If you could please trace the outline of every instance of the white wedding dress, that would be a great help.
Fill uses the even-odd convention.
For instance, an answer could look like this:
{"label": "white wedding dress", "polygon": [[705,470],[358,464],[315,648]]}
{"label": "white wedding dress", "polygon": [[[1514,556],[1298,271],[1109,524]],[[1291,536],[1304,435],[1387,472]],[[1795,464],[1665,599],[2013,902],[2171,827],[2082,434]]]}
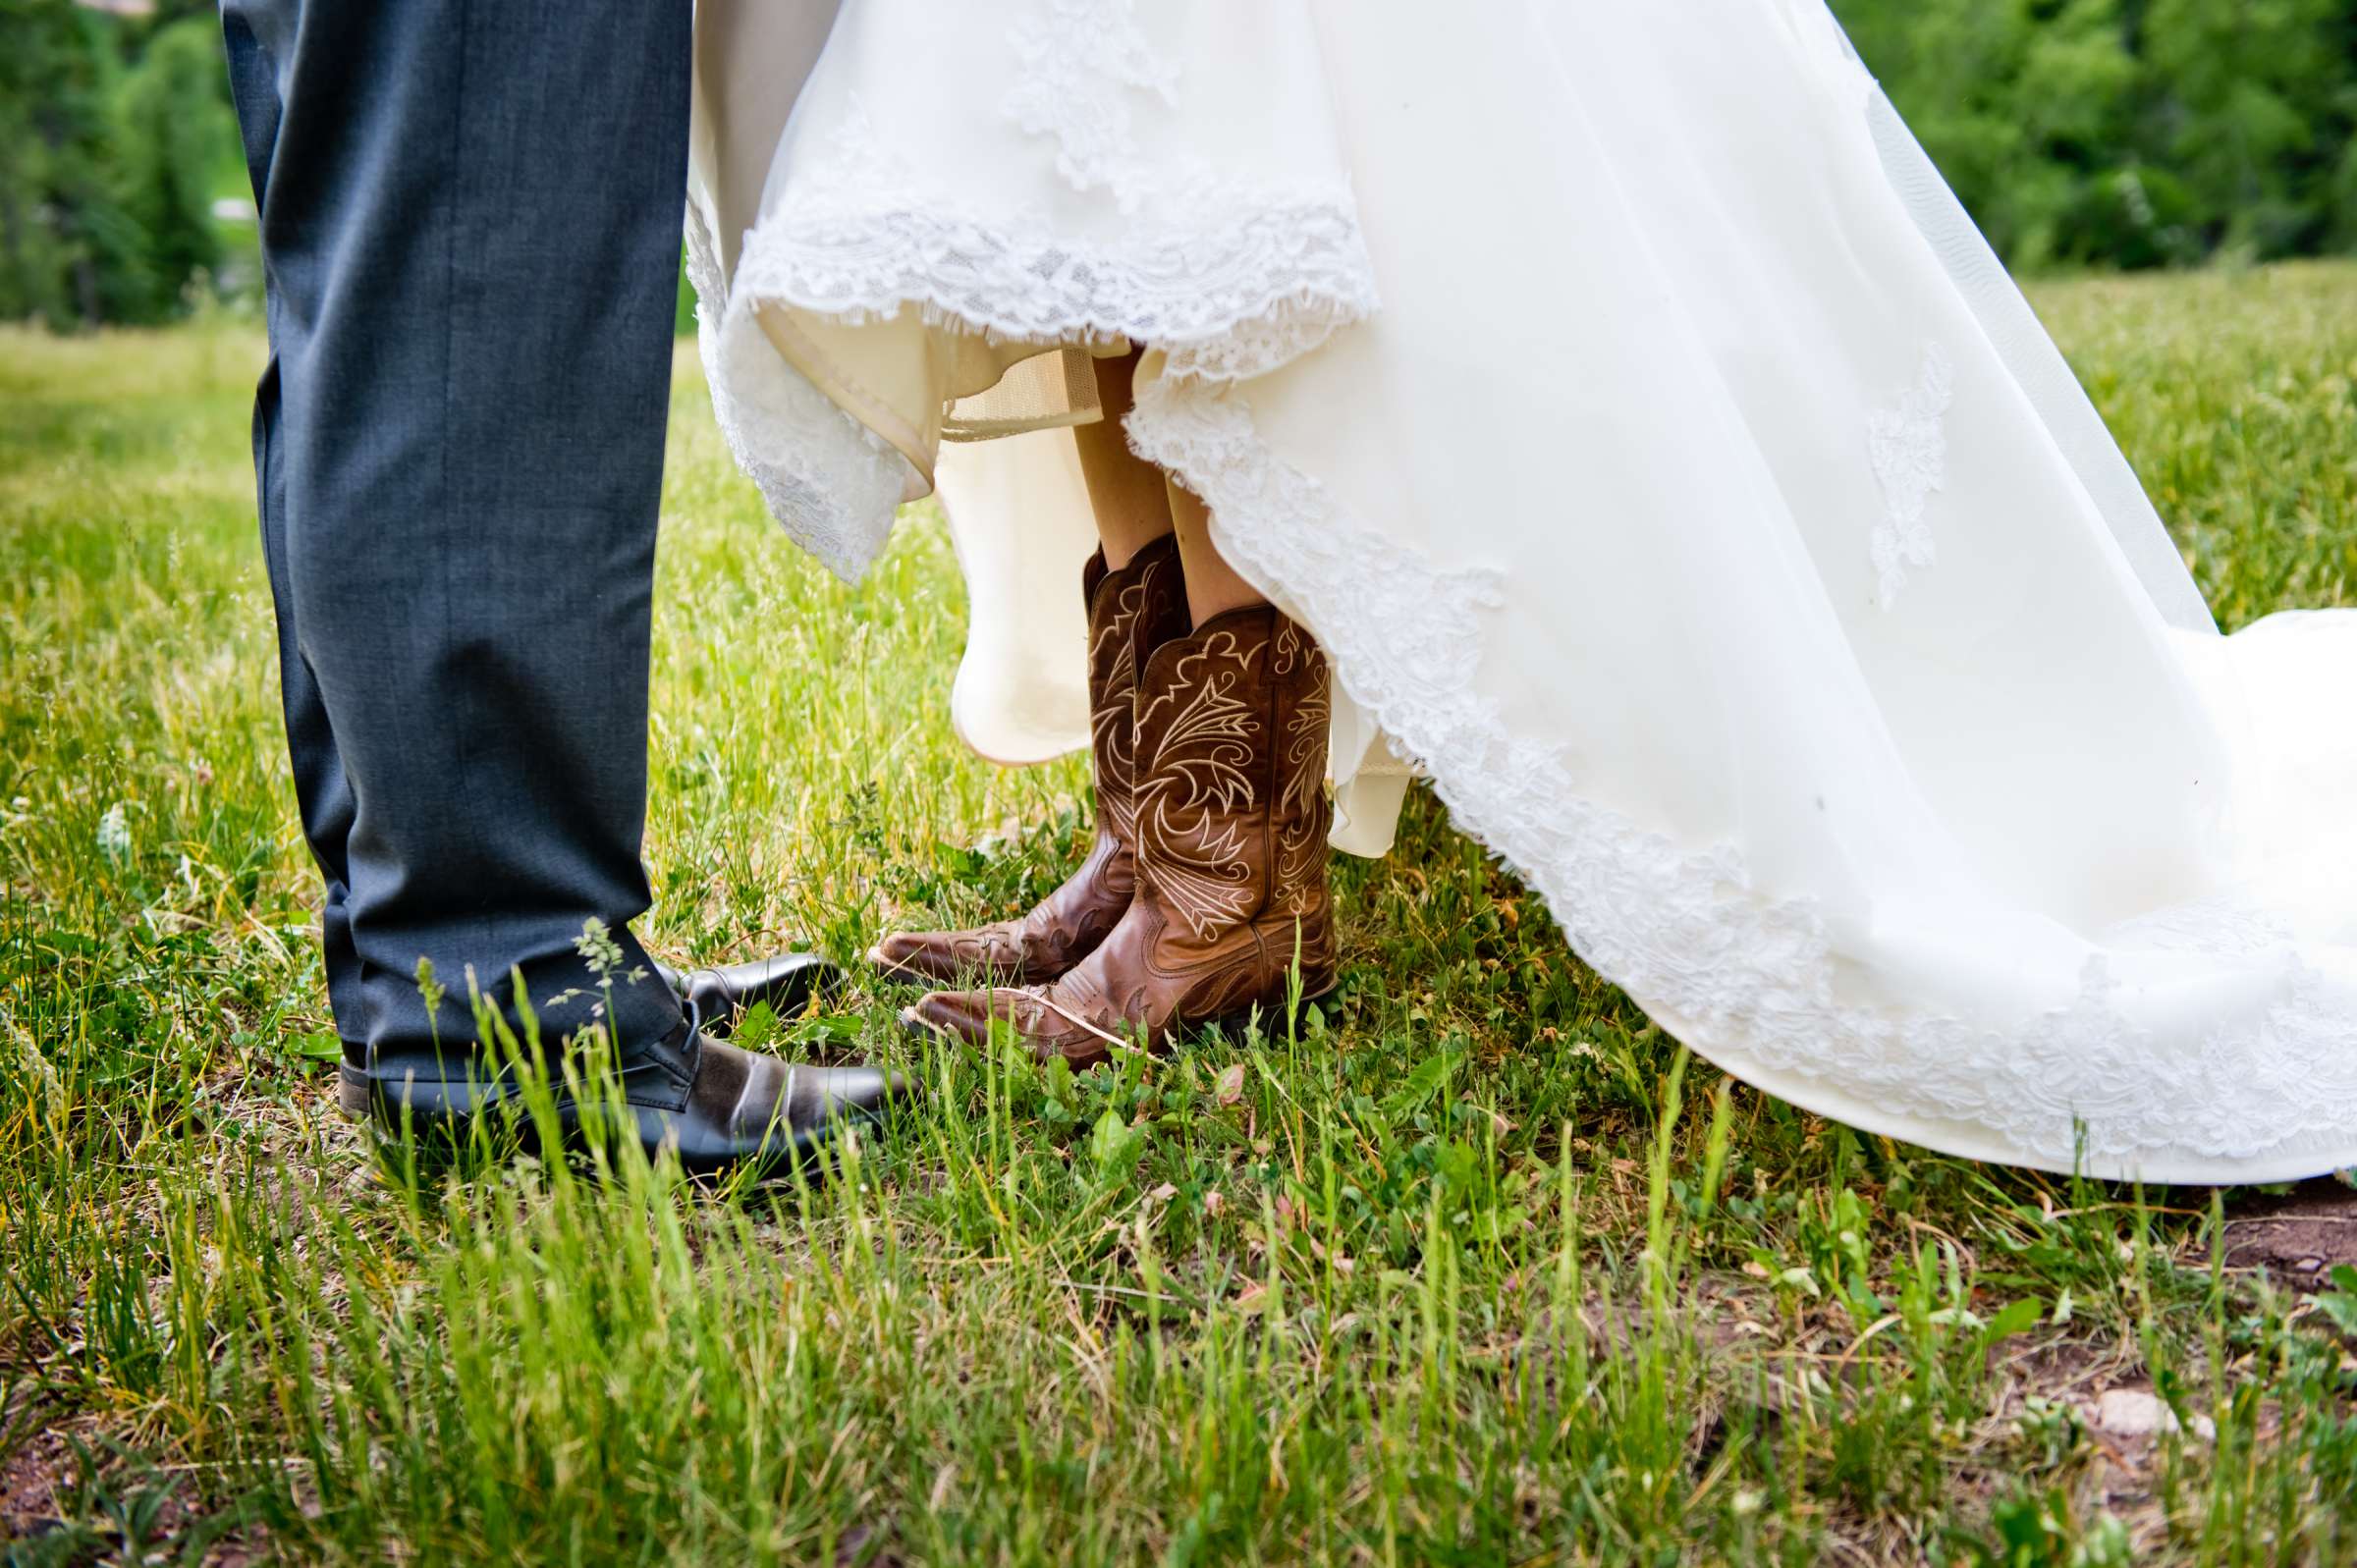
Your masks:
{"label": "white wedding dress", "polygon": [[883,547],[896,506],[940,481],[977,605],[958,722],[985,752],[1025,761],[1080,740],[1078,563],[1093,541],[1065,433],[1087,400],[1041,398],[1037,431],[940,455],[963,400],[1059,346],[1147,345],[1129,439],[1209,502],[1222,552],[1325,644],[1337,678],[1335,775],[1344,844],[1381,848],[1408,758],[1466,829],[1541,890],[1578,953],[1691,1048],[1753,1085],[1857,1126],[1971,1157],[2171,1182],[2280,1180],[2357,1162],[2357,616],[2284,614],[2221,638],[2154,512],[2067,367],[1817,0],[1545,0],[1444,8],[1396,0],[845,0],[839,11],[704,0],[689,231],[713,397],[736,451],[793,535],[850,576]]}

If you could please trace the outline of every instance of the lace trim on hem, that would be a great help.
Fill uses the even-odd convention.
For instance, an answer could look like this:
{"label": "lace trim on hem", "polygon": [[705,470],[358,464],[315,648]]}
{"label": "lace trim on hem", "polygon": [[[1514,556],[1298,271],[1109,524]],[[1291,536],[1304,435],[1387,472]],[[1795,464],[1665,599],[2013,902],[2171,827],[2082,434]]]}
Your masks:
{"label": "lace trim on hem", "polygon": [[885,548],[896,512],[913,471],[904,456],[828,398],[776,352],[752,316],[756,303],[741,293],[732,299],[723,284],[715,246],[701,212],[690,201],[686,221],[686,267],[697,297],[698,344],[718,425],[738,465],[752,479],[780,526],[844,581],[854,584]]}
{"label": "lace trim on hem", "polygon": [[795,215],[775,215],[747,232],[735,275],[724,285],[700,211],[688,214],[688,269],[699,297],[699,340],[720,424],[734,454],[788,532],[847,580],[854,580],[883,549],[911,469],[904,456],[832,402],[775,352],[752,315],[771,302],[855,324],[890,318],[913,306],[928,327],[1039,346],[1096,348],[1126,340],[1163,351],[1165,377],[1221,384],[1266,374],[1321,346],[1338,330],[1369,318],[1378,307],[1372,266],[1347,194],[1316,200],[1276,200],[1232,209],[1210,230],[1148,231],[1111,250],[1094,250],[1016,234],[943,210],[842,209],[830,198]]}
{"label": "lace trim on hem", "polygon": [[[687,273],[698,297],[699,346],[720,425],[732,452],[786,531],[847,581],[854,581],[883,550],[911,470],[906,459],[782,359],[752,317],[761,306],[776,302],[854,324],[889,318],[913,304],[930,328],[985,335],[991,341],[1091,349],[1129,339],[1163,351],[1165,377],[1218,384],[1265,374],[1318,348],[1337,331],[1374,314],[1372,268],[1350,212],[1326,206],[1317,210],[1266,208],[1238,231],[1289,233],[1283,259],[1240,260],[1240,252],[1268,247],[1243,237],[1162,254],[1149,245],[1113,259],[1043,243],[1022,243],[951,220],[913,214],[880,215],[862,240],[810,247],[773,219],[747,232],[735,278],[725,287],[700,211],[689,210]],[[1228,257],[1205,277],[1191,272],[1208,256]]]}
{"label": "lace trim on hem", "polygon": [[1166,380],[1141,385],[1127,429],[1138,454],[1173,470],[1209,505],[1220,549],[1302,616],[1325,645],[1338,680],[1427,771],[1455,820],[1539,890],[1579,954],[1611,982],[1728,1061],[1824,1087],[1826,1099],[1864,1105],[1925,1126],[1982,1125],[2032,1162],[2056,1170],[2134,1176],[2140,1166],[2303,1155],[2357,1135],[2357,1015],[2247,914],[2200,907],[2159,921],[2139,950],[2195,951],[2219,961],[2221,981],[2257,994],[2202,1039],[2160,1048],[2135,1018],[2135,993],[2092,955],[2072,1003],[2005,1028],[1843,1000],[1823,916],[1808,899],[1760,899],[1731,845],[1697,853],[1580,794],[1556,749],[1515,734],[1474,687],[1486,617],[1500,602],[1500,577],[1484,569],[1446,570],[1348,517],[1317,480],[1281,462],[1259,438],[1243,397],[1233,390]]}
{"label": "lace trim on hem", "polygon": [[738,298],[781,303],[853,325],[891,318],[913,305],[927,327],[1047,347],[1097,347],[1126,339],[1165,351],[1168,375],[1213,381],[1240,380],[1267,373],[1322,345],[1335,331],[1371,317],[1377,308],[1372,264],[1347,202],[1319,201],[1254,206],[1215,230],[1143,237],[1101,249],[1015,235],[998,227],[935,211],[874,210],[829,223],[777,214],[748,232],[733,288]]}

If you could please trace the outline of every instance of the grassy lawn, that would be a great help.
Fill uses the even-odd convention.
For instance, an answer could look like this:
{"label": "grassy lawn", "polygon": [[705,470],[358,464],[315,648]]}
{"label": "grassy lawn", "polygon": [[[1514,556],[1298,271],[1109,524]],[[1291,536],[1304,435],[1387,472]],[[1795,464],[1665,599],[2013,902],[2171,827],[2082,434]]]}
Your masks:
{"label": "grassy lawn", "polygon": [[[606,1172],[522,1162],[462,1179],[405,1174],[332,1112],[311,871],[293,822],[246,439],[256,332],[216,322],[159,336],[0,337],[0,1530],[8,1559],[801,1563],[1009,1561],[2357,1561],[2357,1292],[2267,1269],[2270,1195],[2103,1187],[1993,1169],[1854,1134],[1721,1080],[1571,957],[1540,905],[1419,798],[1391,860],[1343,869],[1345,1004],[1336,1028],[1306,1024],[1088,1077],[917,1048],[889,1026],[898,993],[866,990],[840,1015],[755,1024],[777,1050],[891,1057],[928,1085],[930,1101],[819,1184],[700,1192],[626,1159]],[[1082,765],[1005,774],[961,752],[946,723],[962,590],[939,520],[919,517],[865,586],[847,591],[780,541],[714,431],[689,352],[675,395],[654,668],[650,946],[693,961],[810,942],[850,955],[886,925],[1012,911],[1058,879],[1088,838]],[[2051,285],[2037,297],[2228,622],[2357,596],[2357,265]]]}

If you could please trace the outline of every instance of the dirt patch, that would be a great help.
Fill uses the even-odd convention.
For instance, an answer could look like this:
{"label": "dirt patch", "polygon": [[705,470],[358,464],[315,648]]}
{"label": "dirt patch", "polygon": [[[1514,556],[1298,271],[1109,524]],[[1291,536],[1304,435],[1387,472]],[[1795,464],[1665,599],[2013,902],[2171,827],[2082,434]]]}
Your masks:
{"label": "dirt patch", "polygon": [[62,1435],[52,1430],[38,1433],[0,1464],[0,1538],[19,1540],[54,1529],[59,1521],[58,1489],[71,1470],[74,1455]]}
{"label": "dirt patch", "polygon": [[[99,1497],[83,1491],[94,1483],[65,1428],[38,1430],[0,1463],[0,1543],[39,1541],[61,1561],[179,1561],[206,1568],[250,1568],[271,1559],[271,1543],[265,1527],[210,1514],[187,1471],[150,1469],[137,1459],[101,1464],[95,1483]],[[84,1420],[72,1434],[103,1446],[103,1437]]]}
{"label": "dirt patch", "polygon": [[2225,1265],[2234,1269],[2267,1269],[2274,1277],[2300,1290],[2329,1288],[2330,1270],[2339,1265],[2357,1266],[2357,1192],[2334,1179],[2306,1182],[2284,1195],[2257,1197],[2228,1205],[2225,1228]]}

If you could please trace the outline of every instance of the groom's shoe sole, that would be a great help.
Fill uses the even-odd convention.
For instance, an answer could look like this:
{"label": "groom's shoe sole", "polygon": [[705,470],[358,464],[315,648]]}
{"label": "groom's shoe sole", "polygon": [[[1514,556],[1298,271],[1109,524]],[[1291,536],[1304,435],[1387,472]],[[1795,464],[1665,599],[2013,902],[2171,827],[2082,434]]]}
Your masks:
{"label": "groom's shoe sole", "polygon": [[[366,1080],[356,1085],[348,1079],[339,1088],[339,1108],[347,1117],[368,1124],[378,1137],[395,1142],[408,1135],[422,1145],[464,1146],[471,1137],[476,1119],[499,1113],[496,1102],[469,1098],[464,1085],[450,1085],[460,1093],[419,1095],[420,1085],[411,1084],[406,1099],[377,1098]],[[765,1174],[797,1163],[830,1140],[837,1127],[832,1123],[770,1137],[754,1152],[718,1158],[697,1158],[680,1151],[682,1172],[693,1176],[713,1175],[746,1164]],[[576,1103],[566,1099],[554,1105],[560,1147],[577,1152],[589,1142]],[[644,1108],[628,1107],[639,1121],[639,1141],[651,1159],[661,1146],[660,1113]],[[538,1124],[520,1109],[512,1128],[518,1136],[518,1153],[541,1155]]]}

